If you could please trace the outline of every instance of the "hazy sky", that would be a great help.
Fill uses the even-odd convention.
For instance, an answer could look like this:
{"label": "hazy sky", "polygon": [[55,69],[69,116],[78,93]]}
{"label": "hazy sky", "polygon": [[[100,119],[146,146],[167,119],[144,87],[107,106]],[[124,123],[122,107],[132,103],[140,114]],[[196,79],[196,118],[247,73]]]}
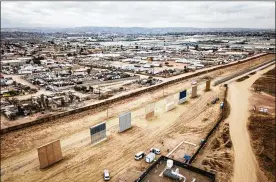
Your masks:
{"label": "hazy sky", "polygon": [[64,2],[50,2],[45,1],[27,2],[14,2],[1,1],[1,27],[68,27],[93,26],[142,27],[189,27],[212,28],[275,28],[275,2],[247,2],[249,1],[240,2],[236,1],[232,2],[205,2],[201,1],[191,2],[180,1],[172,2],[162,2],[154,1],[150,2],[140,1],[126,2],[122,1],[110,2],[106,1],[102,2],[76,2],[72,1]]}

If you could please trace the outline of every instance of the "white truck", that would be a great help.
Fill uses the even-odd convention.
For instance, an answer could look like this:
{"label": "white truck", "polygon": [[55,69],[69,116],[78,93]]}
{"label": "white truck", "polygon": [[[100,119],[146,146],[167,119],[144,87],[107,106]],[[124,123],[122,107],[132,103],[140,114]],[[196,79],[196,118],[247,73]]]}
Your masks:
{"label": "white truck", "polygon": [[155,154],[151,152],[146,156],[146,158],[145,159],[147,163],[149,163],[153,162],[153,161],[155,158]]}

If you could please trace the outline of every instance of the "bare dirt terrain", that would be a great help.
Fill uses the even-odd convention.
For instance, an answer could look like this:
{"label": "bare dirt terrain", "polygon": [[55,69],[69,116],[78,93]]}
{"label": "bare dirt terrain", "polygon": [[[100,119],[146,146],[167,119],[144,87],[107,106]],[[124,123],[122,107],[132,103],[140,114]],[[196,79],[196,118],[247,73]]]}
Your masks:
{"label": "bare dirt terrain", "polygon": [[233,181],[236,182],[242,181],[249,182],[266,181],[266,179],[259,167],[251,146],[249,134],[247,128],[250,107],[249,106],[249,99],[251,95],[250,88],[255,81],[264,73],[272,69],[276,65],[273,65],[260,71],[243,81],[239,82],[234,82],[229,85],[228,95],[227,99],[231,107],[231,111],[228,119],[230,126],[230,135],[233,143],[235,160],[234,167],[234,172]]}
{"label": "bare dirt terrain", "polygon": [[[102,171],[106,168],[110,170],[112,179],[111,181],[132,181],[138,177],[148,166],[144,160],[138,162],[133,159],[135,153],[141,151],[147,152],[153,146],[160,148],[163,155],[165,155],[183,140],[199,144],[201,138],[203,138],[213,126],[219,111],[219,104],[208,105],[219,93],[218,87],[213,87],[210,92],[205,92],[200,89],[198,98],[192,99],[188,99],[187,103],[178,106],[173,110],[169,112],[165,112],[165,99],[161,99],[165,96],[179,91],[191,87],[190,80],[186,80],[169,86],[169,87],[120,101],[110,105],[108,111],[105,107],[87,111],[20,130],[5,134],[1,136],[1,175],[3,181],[102,181]],[[64,160],[47,169],[40,170],[36,151],[37,147],[60,138]],[[90,142],[89,127],[104,120],[107,120],[107,140],[99,144],[92,146]],[[132,119],[133,127],[129,130],[123,133],[118,133],[118,114],[132,110]],[[233,67],[209,73],[208,75],[213,78],[217,78],[228,74],[239,69],[247,68],[249,64],[244,63],[237,67]],[[151,102],[155,102],[156,116],[153,120],[149,121],[145,120],[145,105]],[[250,64],[259,63],[271,59],[271,55],[256,59]],[[191,149],[184,146],[180,155],[184,156],[185,151]],[[203,76],[192,78],[202,82]],[[173,97],[178,98],[177,93]]]}
{"label": "bare dirt terrain", "polygon": [[275,73],[276,75],[275,69],[273,69],[269,71],[261,76],[261,78],[260,78],[254,82],[253,87],[255,90],[264,92],[271,95],[275,97]]}
{"label": "bare dirt terrain", "polygon": [[234,153],[230,136],[229,127],[229,123],[227,119],[228,116],[230,112],[230,109],[227,103],[226,107],[225,114],[222,121],[217,129],[214,134],[213,134],[204,148],[199,154],[196,160],[191,164],[194,166],[216,174],[216,181],[227,182],[232,180],[231,177],[233,173]]}
{"label": "bare dirt terrain", "polygon": [[[261,169],[265,174],[269,181],[275,181],[276,172],[275,167],[275,132],[276,134],[275,127],[275,68],[274,68],[261,76],[259,79],[254,82],[253,87],[256,91],[255,87],[260,88],[260,92],[253,92],[250,101],[251,106],[256,106],[256,111],[252,111],[249,120],[251,121],[248,125],[248,129],[250,134],[251,142],[252,147],[257,159]],[[268,109],[268,114],[259,113],[257,109],[261,107]],[[263,92],[269,93],[267,94]]]}
{"label": "bare dirt terrain", "polygon": [[[36,149],[20,153],[3,161],[2,166],[3,181],[25,181],[28,175],[28,181],[42,181],[46,180],[53,181],[71,181],[72,178],[78,181],[87,181],[88,178],[92,181],[101,181],[102,177],[102,172],[106,167],[110,170],[114,181],[126,180],[127,181],[132,181],[139,176],[142,171],[148,166],[144,160],[138,162],[134,161],[133,157],[135,153],[142,150],[147,152],[153,146],[160,148],[164,155],[168,149],[170,150],[175,147],[171,141],[178,143],[182,140],[198,143],[200,140],[212,126],[213,120],[202,122],[205,115],[211,115],[215,116],[219,109],[219,105],[213,105],[207,106],[207,103],[211,101],[217,92],[212,91],[203,94],[198,98],[191,100],[186,104],[178,106],[173,112],[164,113],[162,105],[162,101],[157,104],[157,117],[151,121],[146,121],[143,117],[144,109],[139,109],[133,113],[133,128],[123,133],[118,133],[118,122],[116,117],[107,121],[108,129],[108,138],[106,141],[91,147],[89,133],[88,129],[83,130],[70,136],[64,137],[61,142],[64,157],[63,161],[45,170],[39,170]],[[29,132],[29,140],[35,139],[36,136]],[[17,151],[20,151],[20,146],[13,148]],[[192,110],[195,112],[190,112]]]}

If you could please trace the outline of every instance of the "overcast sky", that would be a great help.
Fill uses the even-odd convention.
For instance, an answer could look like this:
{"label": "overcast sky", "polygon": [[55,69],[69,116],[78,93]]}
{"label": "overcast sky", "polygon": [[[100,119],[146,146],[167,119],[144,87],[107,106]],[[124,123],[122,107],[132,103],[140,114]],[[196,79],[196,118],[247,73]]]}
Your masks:
{"label": "overcast sky", "polygon": [[44,1],[28,2],[14,2],[1,1],[1,27],[68,27],[91,26],[105,26],[128,27],[186,27],[209,28],[275,28],[275,2],[247,2],[249,1],[240,2],[236,1],[232,2],[205,2],[201,1],[191,2],[160,2],[156,1],[148,2],[143,1],[123,2],[110,2],[106,1],[102,2],[75,2],[71,1],[67,2],[48,2]]}

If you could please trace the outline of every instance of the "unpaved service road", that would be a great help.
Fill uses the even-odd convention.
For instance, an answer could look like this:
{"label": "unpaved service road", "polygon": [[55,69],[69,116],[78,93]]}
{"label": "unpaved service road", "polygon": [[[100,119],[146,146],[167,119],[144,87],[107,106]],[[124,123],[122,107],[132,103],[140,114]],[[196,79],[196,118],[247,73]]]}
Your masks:
{"label": "unpaved service road", "polygon": [[247,79],[241,82],[233,82],[229,84],[228,95],[227,99],[230,105],[231,109],[230,115],[228,119],[230,126],[230,135],[233,143],[235,159],[234,166],[234,171],[233,182],[256,182],[265,181],[265,179],[259,168],[253,152],[250,144],[249,133],[248,135],[247,125],[249,114],[249,104],[250,90],[249,90],[251,86],[262,74],[275,67],[275,64],[263,70],[259,71],[254,75]]}

